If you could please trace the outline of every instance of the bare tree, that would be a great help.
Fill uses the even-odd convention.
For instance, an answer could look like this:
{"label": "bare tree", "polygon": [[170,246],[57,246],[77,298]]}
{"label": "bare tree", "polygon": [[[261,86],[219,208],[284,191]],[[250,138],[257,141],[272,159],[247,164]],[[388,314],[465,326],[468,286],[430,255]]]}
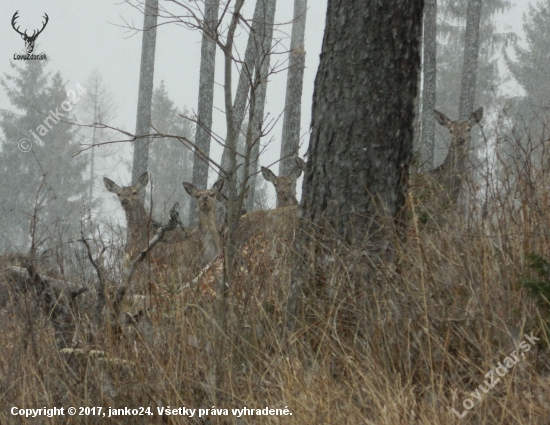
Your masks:
{"label": "bare tree", "polygon": [[[148,165],[148,145],[149,141],[147,137],[140,137],[150,133],[151,119],[151,111],[153,88],[154,66],[156,43],[156,37],[158,9],[158,0],[146,0],[144,8],[144,20],[141,59],[138,103],[136,123],[136,135],[138,138],[134,143],[134,151],[132,173],[132,182],[135,186],[143,173],[147,171]],[[143,200],[145,195],[143,191],[142,198]]]}
{"label": "bare tree", "polygon": [[266,98],[273,34],[273,30],[276,5],[276,0],[258,0],[262,5],[262,20],[258,26],[258,34],[255,65],[256,73],[257,77],[253,88],[254,92],[254,114],[250,114],[249,121],[252,130],[251,139],[249,140],[250,150],[250,163],[248,171],[248,175],[250,175],[246,210],[250,211],[254,209],[254,202],[260,150],[260,140],[262,136],[262,130],[264,122],[264,110]]}
{"label": "bare tree", "polygon": [[423,74],[422,107],[422,129],[420,153],[420,167],[430,170],[433,166],[434,162],[435,126],[434,116],[432,112],[435,108],[436,103],[437,51],[437,0],[425,0],[424,15],[423,56],[423,66],[422,70]]}
{"label": "bare tree", "polygon": [[[210,0],[205,3],[204,21],[202,33],[201,60],[200,71],[199,90],[198,109],[195,142],[198,148],[195,152],[193,164],[193,184],[199,188],[206,188],[207,184],[209,165],[203,156],[210,156],[210,147],[214,90],[215,65],[216,47],[215,38],[217,38],[218,15],[220,0]],[[195,209],[191,207],[190,214],[191,227],[195,225],[197,216]]]}
{"label": "bare tree", "polygon": [[475,101],[475,92],[477,72],[477,68],[480,46],[480,31],[481,13],[483,0],[469,0],[468,4],[465,37],[464,55],[460,96],[459,113],[459,121],[467,120],[469,115],[472,113]]}
{"label": "bare tree", "polygon": [[[305,53],[304,43],[306,22],[307,0],[294,0],[294,18],[292,28],[286,91],[285,106],[281,144],[279,172],[280,175],[286,175],[291,173],[295,166],[294,156],[298,154],[300,134],[303,80],[305,65]],[[296,182],[293,182],[292,190],[295,190]]]}
{"label": "bare tree", "polygon": [[[114,119],[115,114],[114,109],[114,103],[112,97],[103,83],[103,79],[98,70],[93,70],[86,84],[87,92],[79,105],[79,117],[81,121],[89,123],[110,122]],[[92,203],[97,163],[96,165],[96,158],[98,154],[98,149],[97,145],[107,140],[107,137],[112,133],[105,131],[100,131],[97,127],[93,126],[87,135],[91,146],[90,161],[89,202]],[[110,153],[107,146],[102,146],[100,158],[103,158]]]}
{"label": "bare tree", "polygon": [[[259,28],[265,16],[265,4],[266,0],[257,0],[256,3],[254,13],[250,27],[250,32],[239,76],[239,81],[233,104],[233,113],[236,128],[241,129],[243,123],[250,94],[251,86],[254,80],[256,59],[259,47],[258,44],[259,40],[258,38]],[[221,164],[222,168],[227,169],[229,162],[229,150],[226,146],[223,152]],[[245,149],[246,142],[237,148],[241,155],[238,159],[238,163],[244,163],[243,153]]]}

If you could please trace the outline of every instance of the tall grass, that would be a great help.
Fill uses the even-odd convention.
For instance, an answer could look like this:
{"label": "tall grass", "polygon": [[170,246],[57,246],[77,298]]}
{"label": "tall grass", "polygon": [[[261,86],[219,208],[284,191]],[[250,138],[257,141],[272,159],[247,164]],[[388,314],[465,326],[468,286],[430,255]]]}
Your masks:
{"label": "tall grass", "polygon": [[[24,305],[0,315],[0,423],[95,423],[132,424],[136,423],[367,424],[547,424],[550,419],[550,383],[546,326],[548,310],[520,284],[539,275],[532,266],[531,253],[550,259],[549,223],[550,173],[544,141],[531,150],[532,142],[528,139],[507,141],[506,147],[495,145],[499,168],[490,175],[480,175],[476,184],[469,185],[460,208],[442,209],[437,220],[425,222],[412,212],[406,239],[395,237],[392,260],[378,262],[373,272],[368,249],[335,249],[317,265],[317,286],[307,299],[301,317],[292,333],[286,330],[285,314],[291,278],[292,245],[262,233],[250,240],[236,268],[238,275],[229,296],[230,308],[223,358],[215,358],[212,297],[203,295],[213,276],[206,274],[196,288],[177,291],[183,281],[154,282],[156,308],[150,310],[147,330],[116,335],[107,328],[98,328],[84,311],[76,326],[75,346],[82,352],[60,353],[47,317],[26,311]],[[120,416],[110,418],[96,417],[22,419],[9,414],[12,406],[23,408],[54,407],[150,407],[155,414],[144,418]],[[462,414],[464,401],[488,378],[484,376],[515,349],[531,333],[541,339],[486,393],[460,420],[451,408]],[[289,408],[292,416],[212,416],[196,418],[157,415],[157,407],[190,408]],[[223,379],[214,388],[216,365],[221,365]],[[85,354],[91,350],[102,350],[101,356]],[[413,200],[414,209],[423,207]]]}

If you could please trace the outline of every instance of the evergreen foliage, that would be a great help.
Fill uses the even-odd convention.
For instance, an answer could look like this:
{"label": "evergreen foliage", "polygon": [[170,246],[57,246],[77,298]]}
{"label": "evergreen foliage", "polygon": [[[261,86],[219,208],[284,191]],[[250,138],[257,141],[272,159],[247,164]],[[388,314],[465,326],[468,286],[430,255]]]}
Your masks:
{"label": "evergreen foliage", "polygon": [[[41,61],[25,61],[21,67],[11,64],[16,75],[6,75],[0,82],[11,103],[19,112],[1,112],[0,127],[2,131],[0,162],[0,214],[2,218],[0,226],[0,248],[23,251],[29,249],[29,222],[36,208],[38,212],[37,237],[40,242],[51,240],[55,234],[73,235],[79,231],[80,211],[80,202],[85,193],[84,175],[88,162],[84,155],[73,156],[79,150],[77,129],[69,123],[74,121],[72,110],[74,105],[66,100],[77,101],[86,93],[71,86],[75,97],[68,96],[66,85],[59,71],[52,76],[45,74],[45,63]],[[18,146],[26,147],[27,142],[18,145],[24,137],[32,143],[30,152],[23,152]],[[31,131],[41,139],[36,140]],[[63,103],[68,111],[61,108]]]}
{"label": "evergreen foliage", "polygon": [[[155,138],[150,147],[149,169],[154,187],[153,192],[153,216],[164,221],[168,221],[168,214],[175,202],[179,202],[181,211],[188,211],[189,196],[183,193],[181,181],[190,181],[192,177],[192,163],[191,150],[180,141],[174,138]],[[162,80],[160,86],[154,89],[152,103],[152,118],[153,134],[157,131],[162,134],[187,137],[186,138],[193,141],[194,127],[191,121],[184,119],[180,115],[186,115],[186,109],[181,113],[169,96]]]}

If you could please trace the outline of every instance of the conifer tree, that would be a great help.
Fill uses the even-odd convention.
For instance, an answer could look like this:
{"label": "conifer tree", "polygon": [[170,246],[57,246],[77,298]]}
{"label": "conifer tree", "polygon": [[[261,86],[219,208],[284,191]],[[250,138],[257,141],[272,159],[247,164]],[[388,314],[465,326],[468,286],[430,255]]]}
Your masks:
{"label": "conifer tree", "polygon": [[18,111],[2,112],[0,120],[1,135],[0,170],[0,214],[2,218],[0,226],[0,247],[12,250],[27,250],[29,241],[29,222],[36,210],[38,219],[36,234],[44,240],[56,229],[63,228],[66,235],[73,235],[79,230],[80,212],[80,202],[86,191],[84,176],[88,160],[82,155],[73,156],[79,150],[77,130],[72,126],[74,105],[86,94],[85,88],[77,86],[68,91],[59,71],[51,77],[44,72],[44,61],[27,61],[21,67],[11,64],[16,75],[6,75],[0,82],[13,108]]}
{"label": "conifer tree", "polygon": [[[150,157],[149,170],[151,174],[154,188],[153,193],[153,214],[155,218],[168,220],[168,213],[176,201],[180,203],[180,214],[188,210],[189,197],[183,193],[181,182],[192,180],[192,160],[190,149],[175,138],[162,138],[154,140],[150,147]],[[194,132],[194,127],[190,120],[183,119],[180,115],[187,115],[185,110],[181,113],[169,96],[163,80],[154,91],[152,101],[152,125],[159,133],[185,137],[192,141]]]}

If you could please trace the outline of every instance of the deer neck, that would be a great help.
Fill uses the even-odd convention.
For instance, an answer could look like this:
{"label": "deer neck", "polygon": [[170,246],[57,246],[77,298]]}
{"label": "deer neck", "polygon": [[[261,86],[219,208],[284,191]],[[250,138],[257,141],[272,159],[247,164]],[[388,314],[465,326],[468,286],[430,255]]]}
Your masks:
{"label": "deer neck", "polygon": [[148,241],[149,216],[142,203],[137,203],[134,205],[125,209],[128,229],[128,236],[127,251],[138,249],[143,249]]}
{"label": "deer neck", "polygon": [[286,192],[284,195],[280,196],[277,197],[277,208],[287,207],[291,206],[295,206],[299,204],[295,195],[296,194],[290,193],[286,194]]}
{"label": "deer neck", "polygon": [[203,248],[203,256],[207,263],[211,262],[214,258],[218,256],[220,252],[220,236],[215,213],[215,208],[213,208],[209,211],[205,212],[201,211],[199,215],[199,227]]}
{"label": "deer neck", "polygon": [[444,161],[439,168],[439,169],[442,174],[453,175],[460,175],[464,173],[465,169],[467,148],[469,144],[469,140],[467,140],[464,145],[463,149],[457,149],[452,145]]}

